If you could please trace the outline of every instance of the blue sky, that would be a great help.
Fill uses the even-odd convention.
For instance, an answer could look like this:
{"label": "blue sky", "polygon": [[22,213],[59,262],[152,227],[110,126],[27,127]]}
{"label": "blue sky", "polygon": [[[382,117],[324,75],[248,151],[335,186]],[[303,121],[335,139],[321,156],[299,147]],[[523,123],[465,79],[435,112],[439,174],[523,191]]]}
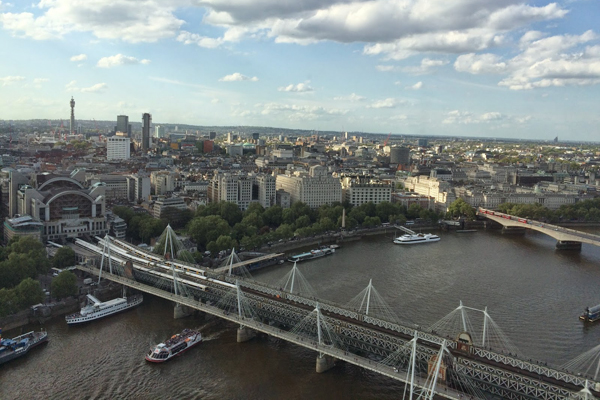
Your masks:
{"label": "blue sky", "polygon": [[0,0],[0,119],[68,118],[70,96],[76,99],[76,118],[110,120],[123,113],[139,121],[143,112],[151,112],[155,122],[207,125],[248,125],[323,130],[455,136],[476,136],[600,141],[600,3],[596,0],[539,1],[497,0],[169,0],[44,0],[33,2]]}

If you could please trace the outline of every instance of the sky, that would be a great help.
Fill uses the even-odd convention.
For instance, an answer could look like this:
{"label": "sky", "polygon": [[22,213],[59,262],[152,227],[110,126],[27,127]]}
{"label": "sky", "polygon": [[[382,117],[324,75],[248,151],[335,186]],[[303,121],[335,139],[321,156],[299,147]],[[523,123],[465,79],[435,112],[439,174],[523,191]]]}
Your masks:
{"label": "sky", "polygon": [[154,123],[239,126],[265,126],[326,131],[370,132],[415,135],[465,136],[600,141],[600,2],[596,0],[531,1],[507,0],[75,0],[0,1],[0,119],[70,119],[69,99],[74,96],[76,119],[114,120],[121,113],[140,123],[142,113],[151,112]]}

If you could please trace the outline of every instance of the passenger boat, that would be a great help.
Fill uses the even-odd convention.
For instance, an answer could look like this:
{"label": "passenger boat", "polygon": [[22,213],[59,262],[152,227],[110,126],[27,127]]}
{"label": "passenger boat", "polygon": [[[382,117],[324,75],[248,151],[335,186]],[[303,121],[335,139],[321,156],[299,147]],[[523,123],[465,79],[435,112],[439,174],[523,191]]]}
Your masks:
{"label": "passenger boat", "polygon": [[166,341],[157,345],[149,351],[145,358],[149,362],[159,363],[164,362],[180,354],[203,341],[200,332],[186,328],[179,334],[174,335]]}
{"label": "passenger boat", "polygon": [[46,331],[36,332],[32,331],[10,339],[3,339],[1,336],[1,328],[0,331],[0,364],[7,362],[19,357],[23,356],[28,353],[28,351],[37,346],[48,341],[48,335]]}
{"label": "passenger boat", "polygon": [[436,242],[440,240],[439,236],[429,233],[423,234],[419,233],[417,234],[405,234],[394,239],[393,243],[404,245],[424,243]]}
{"label": "passenger boat", "polygon": [[599,320],[600,320],[600,305],[597,305],[593,307],[586,307],[586,308],[583,314],[579,317],[581,321],[588,322],[595,322]]}
{"label": "passenger boat", "polygon": [[290,262],[298,262],[318,258],[335,253],[335,248],[324,246],[319,249],[313,250],[308,252],[292,256],[287,260]]}
{"label": "passenger boat", "polygon": [[103,318],[116,313],[135,307],[143,302],[143,296],[140,294],[133,295],[127,297],[125,296],[113,299],[106,302],[102,302],[92,295],[88,293],[88,304],[82,308],[80,312],[66,316],[65,318],[68,325],[72,325],[84,323]]}

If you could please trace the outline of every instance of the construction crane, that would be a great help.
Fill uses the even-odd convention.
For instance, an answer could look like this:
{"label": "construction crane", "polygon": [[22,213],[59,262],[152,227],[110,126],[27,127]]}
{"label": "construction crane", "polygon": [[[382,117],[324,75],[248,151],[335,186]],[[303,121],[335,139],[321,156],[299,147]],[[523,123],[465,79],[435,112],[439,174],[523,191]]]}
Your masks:
{"label": "construction crane", "polygon": [[387,137],[384,143],[384,147],[388,145],[387,144],[390,138],[391,134],[391,132],[390,132]]}

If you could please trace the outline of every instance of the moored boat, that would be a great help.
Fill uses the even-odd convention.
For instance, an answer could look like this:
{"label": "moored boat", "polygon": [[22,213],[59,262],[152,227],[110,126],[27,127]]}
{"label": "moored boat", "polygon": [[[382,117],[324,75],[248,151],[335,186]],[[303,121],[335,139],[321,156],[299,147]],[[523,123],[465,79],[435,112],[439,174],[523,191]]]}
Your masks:
{"label": "moored boat", "polygon": [[312,250],[308,252],[292,256],[287,260],[290,262],[298,262],[318,258],[335,253],[335,249],[327,246],[323,246],[318,249]]}
{"label": "moored boat", "polygon": [[72,325],[84,323],[109,316],[122,311],[135,307],[143,302],[143,296],[139,294],[126,297],[125,296],[113,299],[106,302],[102,302],[90,294],[87,294],[88,304],[82,308],[80,312],[65,316],[67,324]]}
{"label": "moored boat", "polygon": [[403,245],[425,243],[436,242],[440,240],[439,236],[429,233],[423,234],[419,233],[417,234],[405,234],[394,239],[393,243]]}
{"label": "moored boat", "polygon": [[150,362],[159,363],[164,362],[180,354],[194,346],[202,342],[202,337],[200,332],[186,328],[179,334],[174,335],[169,339],[163,343],[160,343],[150,350],[145,359]]}
{"label": "moored boat", "polygon": [[33,348],[48,341],[48,335],[46,331],[36,332],[32,331],[10,339],[5,339],[1,337],[1,328],[0,330],[0,364],[4,363],[25,355]]}

